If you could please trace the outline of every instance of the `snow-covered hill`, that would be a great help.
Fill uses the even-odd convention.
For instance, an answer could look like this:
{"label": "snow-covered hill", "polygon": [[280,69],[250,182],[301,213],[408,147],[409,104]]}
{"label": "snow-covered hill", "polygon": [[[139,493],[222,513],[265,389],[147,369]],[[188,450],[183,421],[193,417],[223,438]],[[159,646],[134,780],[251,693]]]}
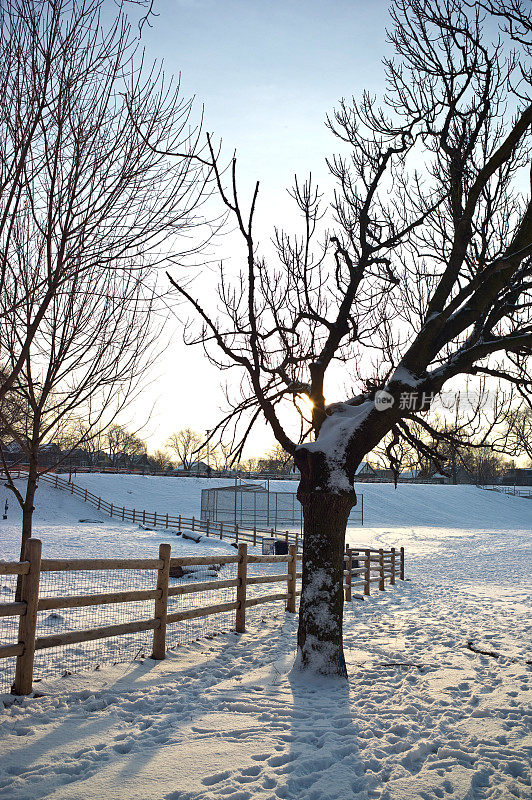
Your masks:
{"label": "snow-covered hill", "polygon": [[[356,491],[363,494],[365,525],[372,527],[401,527],[418,526],[470,528],[479,529],[532,528],[532,501],[525,498],[509,496],[471,486],[399,484],[396,490],[392,484],[365,484],[356,484]],[[200,516],[201,489],[234,484],[230,479],[179,478],[133,475],[81,474],[73,478],[77,484],[119,506],[160,511],[188,516]],[[297,481],[270,481],[271,491],[297,491]]]}

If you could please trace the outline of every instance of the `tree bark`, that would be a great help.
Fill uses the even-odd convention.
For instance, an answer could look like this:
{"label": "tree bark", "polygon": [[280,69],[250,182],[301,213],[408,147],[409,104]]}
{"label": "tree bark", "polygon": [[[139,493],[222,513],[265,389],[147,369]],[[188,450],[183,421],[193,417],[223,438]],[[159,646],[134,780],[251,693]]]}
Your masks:
{"label": "tree bark", "polygon": [[307,470],[301,464],[301,482],[297,493],[303,508],[304,530],[302,584],[299,618],[297,667],[323,675],[335,675],[348,678],[343,650],[343,609],[344,595],[343,556],[346,528],[350,510],[357,500],[354,491],[333,491],[328,488],[324,473],[327,469],[321,454],[307,454]]}
{"label": "tree bark", "polygon": [[[30,458],[30,461],[25,497],[22,509],[22,535],[21,542],[20,561],[24,560],[25,549],[27,540],[32,537],[32,523],[34,508],[35,493],[37,488],[38,472],[37,462]],[[17,578],[15,601],[20,603],[22,594],[22,577],[20,574]]]}

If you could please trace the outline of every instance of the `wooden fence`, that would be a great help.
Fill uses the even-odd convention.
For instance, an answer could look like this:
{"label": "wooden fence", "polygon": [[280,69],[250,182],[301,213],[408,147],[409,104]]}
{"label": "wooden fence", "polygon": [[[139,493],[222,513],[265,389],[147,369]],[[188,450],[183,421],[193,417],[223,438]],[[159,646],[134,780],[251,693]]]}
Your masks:
{"label": "wooden fence", "polygon": [[87,489],[61,478],[56,474],[41,474],[38,479],[45,482],[56,488],[64,490],[88,503],[99,510],[117,519],[152,527],[167,529],[188,530],[216,538],[253,543],[254,547],[264,537],[276,538],[299,545],[300,541],[299,532],[277,531],[275,529],[249,528],[222,522],[216,522],[180,515],[174,515],[164,512],[133,509],[122,507],[107,501],[91,492]]}
{"label": "wooden fence", "polygon": [[[247,553],[247,543],[239,543],[236,555],[215,555],[217,564],[237,564],[237,578],[173,586],[169,585],[170,568],[181,566],[210,565],[214,555],[171,558],[170,544],[160,544],[158,559],[41,559],[41,540],[31,539],[27,541],[24,562],[0,562],[0,575],[23,575],[21,602],[0,604],[0,616],[19,617],[18,642],[0,646],[0,659],[17,656],[15,678],[12,690],[15,694],[28,695],[32,690],[35,652],[40,650],[143,631],[153,630],[152,659],[165,659],[167,626],[186,620],[235,610],[236,614],[236,632],[245,632],[246,609],[264,603],[285,600],[287,612],[296,612],[297,580],[302,577],[296,566],[301,557],[295,544],[290,545],[288,555],[255,555]],[[121,569],[152,570],[158,574],[153,589],[134,590],[85,595],[39,597],[40,575],[44,572],[65,572]],[[153,616],[149,619],[37,637],[37,615],[39,611],[133,602],[151,599],[154,603]],[[404,547],[399,550],[399,559],[395,550],[356,549],[348,547],[346,551],[345,588],[345,601],[353,600],[352,588],[364,586],[364,595],[370,595],[371,583],[378,582],[380,591],[384,590],[386,579],[393,586],[397,577],[404,580]],[[229,588],[236,588],[236,597],[234,601],[168,613],[168,598],[177,595]],[[246,589],[253,584],[286,583],[283,591],[248,598]],[[247,576],[248,564],[286,564],[284,573]]]}
{"label": "wooden fence", "polygon": [[390,585],[395,585],[396,579],[405,580],[405,550],[403,546],[398,549],[393,547],[389,550],[369,548],[353,548],[347,543],[344,558],[344,589],[345,599],[348,603],[353,597],[353,588],[362,587],[364,596],[370,596],[372,583],[377,583],[380,591],[385,590],[385,581],[389,580]]}
{"label": "wooden fence", "polygon": [[532,487],[521,486],[517,485],[506,485],[502,484],[492,485],[481,485],[477,484],[477,487],[482,489],[525,498],[532,499]]}

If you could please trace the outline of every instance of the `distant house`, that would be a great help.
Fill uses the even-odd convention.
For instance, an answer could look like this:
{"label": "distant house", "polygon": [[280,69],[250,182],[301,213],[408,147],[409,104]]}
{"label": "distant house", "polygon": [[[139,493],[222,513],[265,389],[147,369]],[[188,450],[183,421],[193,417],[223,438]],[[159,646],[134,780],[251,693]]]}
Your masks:
{"label": "distant house", "polygon": [[85,449],[81,448],[76,448],[68,453],[68,452],[63,454],[65,457],[64,463],[68,466],[81,467],[90,466],[90,459],[89,455]]}
{"label": "distant house", "polygon": [[532,468],[512,468],[503,475],[501,482],[503,485],[532,486]]}
{"label": "distant house", "polygon": [[414,469],[412,470],[405,470],[400,473],[399,478],[400,481],[411,482],[415,481],[419,477],[420,469]]}
{"label": "distant house", "polygon": [[91,465],[96,466],[103,467],[111,465],[111,459],[108,453],[102,450],[99,450],[92,454],[91,459]]}
{"label": "distant house", "polygon": [[356,471],[356,476],[362,479],[365,477],[374,477],[375,471],[373,467],[367,462],[361,462]]}
{"label": "distant house", "polygon": [[25,464],[27,463],[27,458],[22,448],[14,441],[13,441],[3,446],[3,452],[5,460],[8,465]]}
{"label": "distant house", "polygon": [[129,462],[131,467],[135,469],[145,469],[151,467],[151,463],[148,456],[146,452],[138,454],[129,457]]}
{"label": "distant house", "polygon": [[394,476],[392,470],[388,468],[375,467],[369,464],[369,462],[363,461],[359,466],[356,472],[356,480],[372,482],[381,482],[392,481]]}
{"label": "distant house", "polygon": [[431,475],[429,479],[427,479],[430,483],[439,484],[447,484],[452,483],[452,478],[442,473],[436,472]]}
{"label": "distant house", "polygon": [[61,449],[56,443],[48,443],[39,448],[38,457],[38,463],[40,468],[46,468],[55,466],[61,459]]}
{"label": "distant house", "polygon": [[381,481],[394,481],[394,474],[391,468],[377,468],[374,470],[375,478]]}
{"label": "distant house", "polygon": [[198,461],[193,463],[187,468],[184,467],[183,464],[179,465],[175,471],[178,474],[183,472],[189,474],[194,475],[209,474],[209,472],[212,472],[212,468],[203,461]]}
{"label": "distant house", "polygon": [[[54,467],[61,458],[61,449],[56,443],[48,443],[39,447],[38,456],[38,466],[42,468]],[[14,441],[2,447],[7,466],[28,465],[28,457],[23,449]]]}
{"label": "distant house", "polygon": [[113,459],[113,466],[122,469],[146,470],[150,468],[150,464],[147,453],[145,452],[139,454],[117,453]]}

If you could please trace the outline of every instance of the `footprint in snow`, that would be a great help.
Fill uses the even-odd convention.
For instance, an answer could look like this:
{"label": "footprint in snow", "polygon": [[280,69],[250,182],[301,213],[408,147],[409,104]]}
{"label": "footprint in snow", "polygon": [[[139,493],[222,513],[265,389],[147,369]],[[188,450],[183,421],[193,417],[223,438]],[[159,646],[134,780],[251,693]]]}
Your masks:
{"label": "footprint in snow", "polygon": [[118,753],[122,754],[126,754],[130,752],[132,748],[132,743],[130,742],[126,742],[121,744],[115,745],[113,749]]}
{"label": "footprint in snow", "polygon": [[202,780],[202,784],[206,786],[212,786],[225,780],[231,775],[231,771],[222,771],[206,777]]}

